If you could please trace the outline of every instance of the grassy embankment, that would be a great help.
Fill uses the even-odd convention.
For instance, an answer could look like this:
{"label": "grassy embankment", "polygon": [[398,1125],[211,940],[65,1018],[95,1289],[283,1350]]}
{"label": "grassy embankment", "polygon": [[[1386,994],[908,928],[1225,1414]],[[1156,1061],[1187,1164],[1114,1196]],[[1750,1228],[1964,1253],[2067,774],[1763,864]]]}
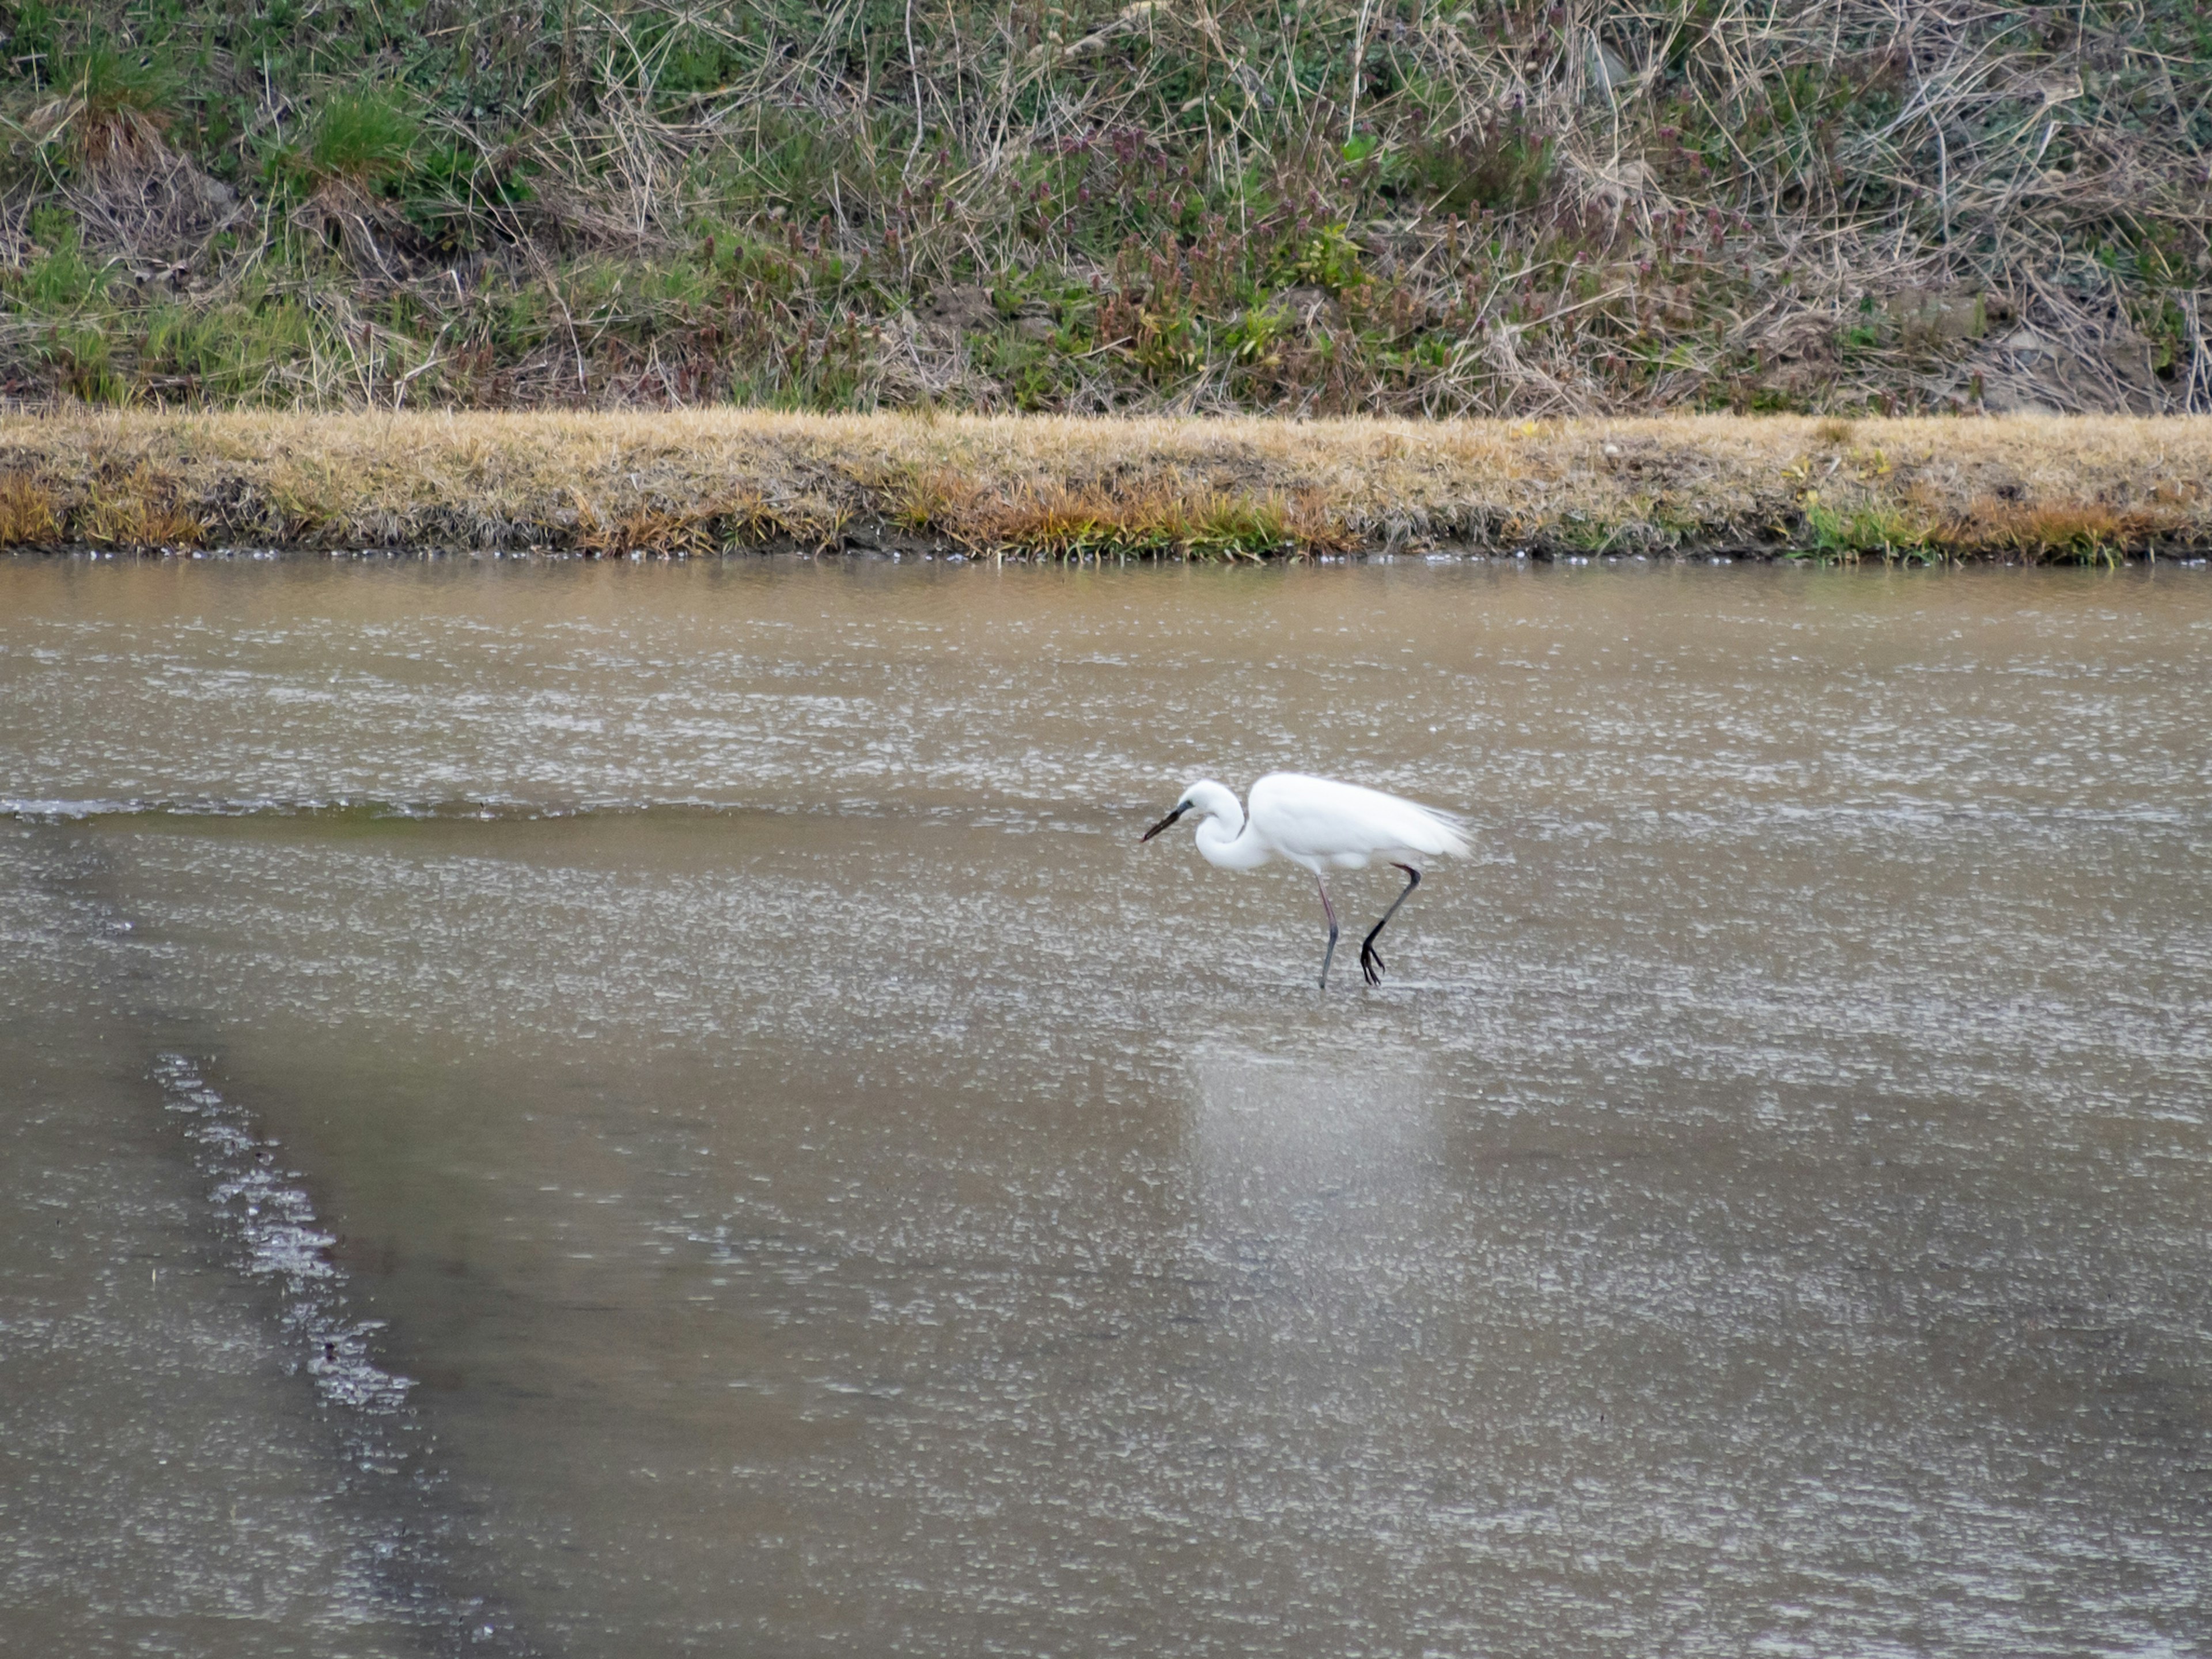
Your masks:
{"label": "grassy embankment", "polygon": [[1720,410],[1870,414],[1952,408],[2212,412],[2212,14],[2197,0],[98,0],[67,4],[0,3],[0,395],[120,405],[465,408],[755,404],[792,410],[1589,416]]}
{"label": "grassy embankment", "polygon": [[724,410],[653,413],[75,414],[0,422],[0,545],[550,548],[600,555],[704,553],[739,548],[943,546],[1047,556],[1134,552],[1218,558],[1447,544],[1544,554],[1735,551],[1808,558],[2099,560],[2212,547],[2212,419],[2196,417],[1836,418],[1707,416],[1560,422],[1217,419],[808,415]]}

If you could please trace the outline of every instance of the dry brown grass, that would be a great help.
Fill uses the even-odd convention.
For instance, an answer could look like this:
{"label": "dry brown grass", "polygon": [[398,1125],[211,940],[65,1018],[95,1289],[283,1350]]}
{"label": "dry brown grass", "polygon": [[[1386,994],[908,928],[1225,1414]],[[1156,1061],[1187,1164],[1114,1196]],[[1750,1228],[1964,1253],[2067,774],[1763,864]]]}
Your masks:
{"label": "dry brown grass", "polygon": [[1056,556],[1122,554],[1234,557],[1439,544],[1542,553],[1753,551],[1785,555],[2098,559],[2212,545],[2212,419],[2082,417],[1823,421],[1784,416],[1521,422],[1198,420],[811,416],[730,410],[662,414],[59,415],[0,422],[0,542],[149,547],[200,544],[547,548],[592,555],[920,544]]}
{"label": "dry brown grass", "polygon": [[1015,550],[1060,558],[1144,553],[1251,559],[1344,550],[1357,539],[1318,490],[1243,489],[1191,474],[1171,464],[1162,470],[1069,479],[994,481],[937,467],[915,477],[898,500],[893,520],[911,532],[943,536],[980,551]]}
{"label": "dry brown grass", "polygon": [[173,471],[143,459],[126,475],[113,468],[96,469],[86,482],[83,500],[70,518],[70,538],[104,547],[143,550],[200,546],[207,526],[198,514],[179,499],[179,482]]}
{"label": "dry brown grass", "polygon": [[55,544],[62,539],[61,515],[52,491],[36,477],[22,472],[12,472],[0,477],[0,546],[40,546]]}
{"label": "dry brown grass", "polygon": [[2035,562],[2069,559],[2088,561],[2118,560],[2142,548],[2186,535],[2186,517],[2172,507],[2154,506],[2122,509],[2094,501],[2068,500],[2022,503],[1977,499],[1956,524],[1947,527],[1946,540],[1958,548],[2015,556]]}

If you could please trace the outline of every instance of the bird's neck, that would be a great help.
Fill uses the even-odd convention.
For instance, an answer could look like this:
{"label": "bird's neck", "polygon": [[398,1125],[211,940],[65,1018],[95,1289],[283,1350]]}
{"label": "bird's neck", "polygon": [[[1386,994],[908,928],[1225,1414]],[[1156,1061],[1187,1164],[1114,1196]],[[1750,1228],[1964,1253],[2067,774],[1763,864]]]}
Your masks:
{"label": "bird's neck", "polygon": [[1208,817],[1196,830],[1196,842],[1202,855],[1213,866],[1228,869],[1249,869],[1268,862],[1271,855],[1257,837],[1243,834],[1246,826],[1240,809],[1233,819],[1221,813]]}

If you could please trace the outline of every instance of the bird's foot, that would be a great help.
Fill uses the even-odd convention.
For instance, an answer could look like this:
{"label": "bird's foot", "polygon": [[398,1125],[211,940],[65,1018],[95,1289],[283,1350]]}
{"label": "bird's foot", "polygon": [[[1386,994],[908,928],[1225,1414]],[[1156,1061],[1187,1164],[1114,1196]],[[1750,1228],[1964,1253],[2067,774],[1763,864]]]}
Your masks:
{"label": "bird's foot", "polygon": [[1360,958],[1360,963],[1366,983],[1371,987],[1379,985],[1382,979],[1382,970],[1386,964],[1376,951],[1370,946],[1364,946]]}

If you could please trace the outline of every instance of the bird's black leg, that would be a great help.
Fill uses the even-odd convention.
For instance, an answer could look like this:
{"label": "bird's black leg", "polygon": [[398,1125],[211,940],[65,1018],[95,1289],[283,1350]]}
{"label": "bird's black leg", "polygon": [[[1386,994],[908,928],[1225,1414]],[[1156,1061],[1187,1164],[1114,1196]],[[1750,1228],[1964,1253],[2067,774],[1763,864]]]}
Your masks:
{"label": "bird's black leg", "polygon": [[1324,881],[1316,872],[1316,881],[1328,927],[1328,941],[1320,975],[1320,988],[1325,992],[1328,972],[1339,937],[1339,924]]}
{"label": "bird's black leg", "polygon": [[1398,908],[1419,885],[1421,878],[1419,870],[1410,866],[1400,864],[1394,866],[1404,872],[1408,877],[1407,884],[1363,942],[1360,956],[1361,966],[1368,985],[1380,984],[1384,963],[1374,948],[1376,939]]}

